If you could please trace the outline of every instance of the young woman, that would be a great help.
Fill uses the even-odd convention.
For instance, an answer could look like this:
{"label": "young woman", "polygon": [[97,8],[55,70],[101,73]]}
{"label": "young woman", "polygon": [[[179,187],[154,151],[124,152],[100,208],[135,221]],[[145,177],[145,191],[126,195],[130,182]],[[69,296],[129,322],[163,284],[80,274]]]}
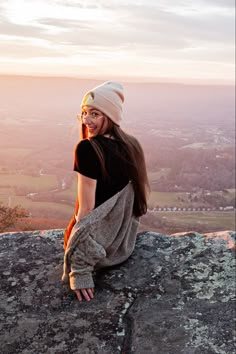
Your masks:
{"label": "young woman", "polygon": [[94,296],[94,285],[92,275],[92,270],[121,263],[128,258],[134,249],[139,217],[147,212],[147,192],[149,187],[145,162],[143,151],[137,139],[123,131],[120,127],[124,98],[122,84],[115,82],[105,82],[85,94],[81,106],[81,113],[78,117],[81,125],[81,134],[80,141],[75,149],[74,168],[78,175],[78,191],[75,212],[64,234],[64,246],[65,252],[63,281],[69,280],[71,289],[75,292],[79,301],[85,300],[90,301]]}

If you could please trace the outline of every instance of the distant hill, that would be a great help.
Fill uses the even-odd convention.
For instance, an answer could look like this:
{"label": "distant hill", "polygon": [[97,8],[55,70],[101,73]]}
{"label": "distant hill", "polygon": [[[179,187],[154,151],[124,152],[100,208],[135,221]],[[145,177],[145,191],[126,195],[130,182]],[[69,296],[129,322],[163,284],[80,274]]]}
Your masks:
{"label": "distant hill", "polygon": [[[125,119],[124,123],[136,121],[137,119],[149,122],[153,120],[166,120],[171,122],[188,124],[192,122],[205,123],[217,122],[223,124],[227,121],[234,122],[234,86],[218,85],[202,85],[167,83],[148,83],[142,82],[138,83],[124,82],[125,90]],[[95,80],[88,80],[75,78],[18,76],[0,75],[1,109],[0,113],[15,113],[33,118],[39,116],[43,119],[48,120],[48,114],[51,113],[50,119],[57,122],[59,118],[68,121],[69,117],[73,117],[79,110],[81,100],[85,92],[95,86],[101,83],[101,81]]]}

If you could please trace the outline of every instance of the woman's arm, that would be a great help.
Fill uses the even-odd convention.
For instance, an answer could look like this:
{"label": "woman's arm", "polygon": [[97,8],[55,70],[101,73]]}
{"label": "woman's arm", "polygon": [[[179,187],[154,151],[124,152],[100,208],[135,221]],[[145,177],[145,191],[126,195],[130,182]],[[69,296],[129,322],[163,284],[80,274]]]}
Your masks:
{"label": "woman's arm", "polygon": [[79,207],[78,212],[76,216],[77,222],[81,219],[92,210],[94,209],[95,205],[95,196],[96,190],[97,180],[87,177],[79,173],[78,174],[78,201]]}
{"label": "woman's arm", "polygon": [[[77,222],[81,219],[93,209],[94,209],[95,205],[95,199],[96,187],[97,181],[95,180],[78,173],[78,186],[77,191],[78,189],[78,196],[77,194],[79,208],[75,216]],[[86,301],[90,301],[94,296],[94,288],[87,288],[85,289],[78,289],[74,290],[79,301],[82,301],[82,294]]]}
{"label": "woman's arm", "polygon": [[64,233],[64,250],[66,250],[67,244],[68,241],[72,230],[76,222],[77,222],[93,209],[95,205],[96,181],[95,179],[89,178],[78,173],[78,179],[77,194],[75,206],[75,213],[68,224],[66,229]]}

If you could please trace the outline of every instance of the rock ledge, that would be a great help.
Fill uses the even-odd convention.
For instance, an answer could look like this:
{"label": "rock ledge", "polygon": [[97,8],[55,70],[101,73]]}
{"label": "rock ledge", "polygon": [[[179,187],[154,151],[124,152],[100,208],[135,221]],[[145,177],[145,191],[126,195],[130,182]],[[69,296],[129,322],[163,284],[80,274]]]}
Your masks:
{"label": "rock ledge", "polygon": [[138,235],[135,251],[127,261],[121,265],[95,273],[96,293],[95,299],[90,302],[79,303],[72,292],[61,281],[63,258],[63,230],[50,230],[46,231],[10,233],[0,235],[0,269],[1,273],[0,294],[0,332],[1,354],[38,354],[42,353],[53,354],[77,353],[82,354],[153,354],[227,354],[235,352],[233,319],[236,311],[233,302],[235,295],[235,269],[234,248],[235,232],[229,231],[221,233],[202,235],[194,232],[169,236],[151,232],[143,232]]}

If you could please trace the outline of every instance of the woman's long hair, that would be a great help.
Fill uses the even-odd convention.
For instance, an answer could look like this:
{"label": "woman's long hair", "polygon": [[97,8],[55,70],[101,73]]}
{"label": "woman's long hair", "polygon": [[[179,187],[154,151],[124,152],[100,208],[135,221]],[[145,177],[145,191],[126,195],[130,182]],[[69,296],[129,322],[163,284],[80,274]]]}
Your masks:
{"label": "woman's long hair", "polygon": [[[119,154],[119,157],[125,161],[128,167],[128,175],[133,185],[135,197],[134,200],[133,213],[136,217],[140,217],[147,212],[147,197],[150,190],[147,174],[145,159],[142,147],[136,138],[130,135],[125,132],[117,125],[107,117],[107,126],[104,132],[104,126],[102,126],[100,131],[104,134],[108,134],[122,144],[125,154]],[[97,139],[89,138],[87,129],[85,125],[81,123],[80,135],[80,139],[89,139],[98,157],[100,162],[103,175],[106,176],[105,161],[104,152]]]}

